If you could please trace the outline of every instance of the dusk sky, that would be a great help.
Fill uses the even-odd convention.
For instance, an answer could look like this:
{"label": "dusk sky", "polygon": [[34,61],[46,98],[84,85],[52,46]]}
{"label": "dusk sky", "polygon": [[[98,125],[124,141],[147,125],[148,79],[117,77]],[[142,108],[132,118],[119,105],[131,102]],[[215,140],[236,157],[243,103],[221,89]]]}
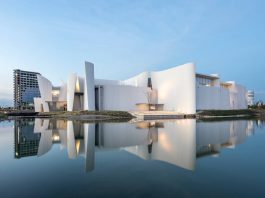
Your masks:
{"label": "dusk sky", "polygon": [[39,72],[52,81],[54,85],[60,85],[62,81],[66,81],[70,73],[84,74],[84,61],[94,62],[95,68],[95,77],[106,79],[125,79],[147,70],[161,70],[189,62],[195,62],[197,72],[209,74],[218,73],[223,80],[233,80],[255,91],[256,100],[261,99],[265,100],[265,16],[265,0],[233,0],[229,1],[219,0],[200,1],[196,0],[111,0],[80,1],[76,0],[22,0],[0,0],[0,99],[12,99],[13,83],[13,69],[19,69]]}

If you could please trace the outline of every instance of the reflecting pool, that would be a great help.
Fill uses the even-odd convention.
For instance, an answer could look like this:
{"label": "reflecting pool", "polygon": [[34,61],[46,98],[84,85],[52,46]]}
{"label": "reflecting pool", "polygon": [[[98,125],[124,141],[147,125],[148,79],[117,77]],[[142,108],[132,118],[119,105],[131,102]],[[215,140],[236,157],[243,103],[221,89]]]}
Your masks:
{"label": "reflecting pool", "polygon": [[265,147],[265,129],[262,121],[255,120],[210,121],[205,122],[192,119],[119,123],[85,123],[81,121],[74,121],[47,119],[19,119],[17,120],[0,122],[0,197],[6,198],[11,197],[178,197],[265,197],[265,159],[264,155]]}

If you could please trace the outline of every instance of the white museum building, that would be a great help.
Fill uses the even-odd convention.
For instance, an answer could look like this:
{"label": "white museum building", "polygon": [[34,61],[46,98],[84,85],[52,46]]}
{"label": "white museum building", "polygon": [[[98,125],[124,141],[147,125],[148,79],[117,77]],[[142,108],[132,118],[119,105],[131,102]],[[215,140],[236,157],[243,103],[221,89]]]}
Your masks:
{"label": "white museum building", "polygon": [[111,80],[95,79],[94,74],[94,64],[85,61],[85,66],[84,77],[81,77],[76,74],[71,74],[66,82],[56,88],[49,80],[40,75],[37,76],[41,97],[39,98],[34,98],[35,112],[45,112],[65,110],[69,111],[88,110],[110,110],[133,111],[173,111],[182,114],[195,114],[197,110],[203,110],[216,109],[220,110],[239,109],[246,109],[248,104],[248,91],[244,86],[237,84],[234,81],[222,82],[218,75],[208,75],[196,73],[194,63],[189,63],[171,68],[161,71],[144,72],[127,80]]}

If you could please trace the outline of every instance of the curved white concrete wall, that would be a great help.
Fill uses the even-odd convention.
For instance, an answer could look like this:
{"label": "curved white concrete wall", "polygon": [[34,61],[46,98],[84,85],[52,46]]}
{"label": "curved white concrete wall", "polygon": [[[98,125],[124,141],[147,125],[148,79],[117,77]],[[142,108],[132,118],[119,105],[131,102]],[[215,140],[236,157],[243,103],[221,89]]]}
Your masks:
{"label": "curved white concrete wall", "polygon": [[164,110],[169,111],[175,111],[181,113],[189,114],[193,114],[196,112],[195,77],[195,67],[193,63],[189,63],[179,66],[166,70],[158,72],[151,72],[152,83],[152,87],[158,91],[158,104],[164,104]]}
{"label": "curved white concrete wall", "polygon": [[141,73],[138,75],[126,80],[120,82],[122,83],[120,84],[133,86],[140,87],[147,87],[148,80],[149,74],[149,72],[145,72]]}
{"label": "curved white concrete wall", "polygon": [[99,79],[95,79],[94,81],[95,85],[120,85],[121,83],[121,81],[117,80],[111,80]]}
{"label": "curved white concrete wall", "polygon": [[44,77],[40,75],[37,75],[38,82],[41,98],[42,99],[44,112],[49,112],[49,107],[47,102],[45,101],[52,101],[52,84],[49,80]]}
{"label": "curved white concrete wall", "polygon": [[84,109],[87,110],[95,110],[95,92],[94,75],[94,64],[89,62],[85,62],[85,94]]}

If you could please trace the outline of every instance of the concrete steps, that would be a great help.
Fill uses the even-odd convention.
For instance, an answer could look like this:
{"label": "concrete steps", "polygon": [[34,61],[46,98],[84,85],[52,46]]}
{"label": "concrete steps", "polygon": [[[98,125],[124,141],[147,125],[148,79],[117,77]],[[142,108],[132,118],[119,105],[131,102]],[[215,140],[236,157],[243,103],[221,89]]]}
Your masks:
{"label": "concrete steps", "polygon": [[137,120],[151,120],[168,119],[180,119],[191,118],[195,118],[196,116],[192,114],[193,115],[187,114],[182,114],[177,112],[171,111],[132,111],[128,113],[130,113],[134,116],[135,116]]}

